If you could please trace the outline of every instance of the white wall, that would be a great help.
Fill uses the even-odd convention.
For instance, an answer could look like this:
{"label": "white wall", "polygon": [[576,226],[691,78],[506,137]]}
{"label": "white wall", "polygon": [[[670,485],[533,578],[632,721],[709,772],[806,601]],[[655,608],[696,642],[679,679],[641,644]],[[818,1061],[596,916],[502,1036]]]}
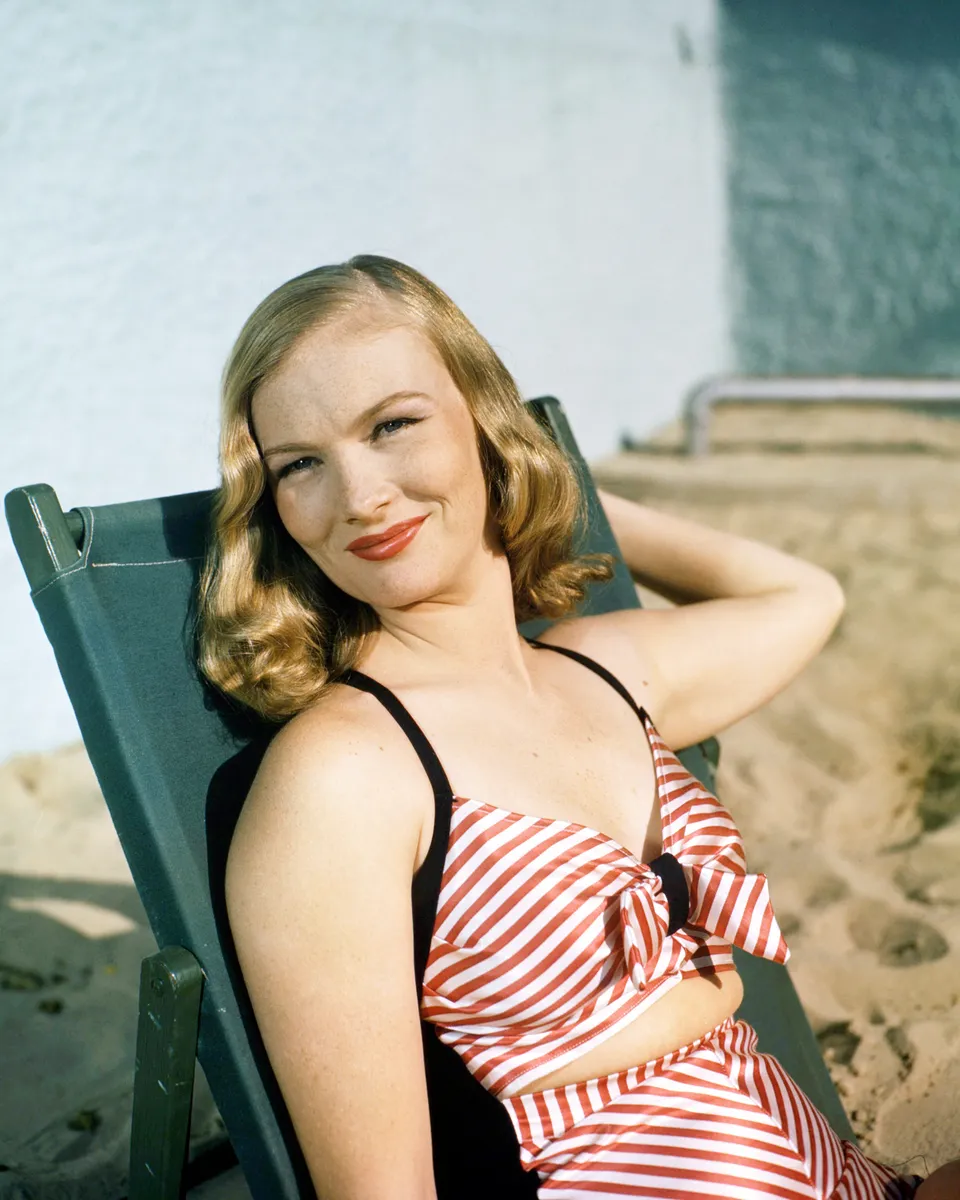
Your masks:
{"label": "white wall", "polygon": [[[0,487],[50,481],[66,508],[214,486],[217,385],[221,365],[244,318],[266,292],[294,273],[365,250],[403,258],[437,279],[497,347],[527,394],[559,394],[588,457],[614,449],[621,430],[640,434],[674,414],[681,390],[698,376],[727,365],[727,334],[721,283],[724,234],[722,147],[713,42],[715,0],[525,0],[400,0],[131,3],[127,0],[6,1],[0,47],[0,243],[4,244],[0,332]],[[0,534],[0,616],[3,687],[0,757],[73,739],[76,727],[5,529]]]}

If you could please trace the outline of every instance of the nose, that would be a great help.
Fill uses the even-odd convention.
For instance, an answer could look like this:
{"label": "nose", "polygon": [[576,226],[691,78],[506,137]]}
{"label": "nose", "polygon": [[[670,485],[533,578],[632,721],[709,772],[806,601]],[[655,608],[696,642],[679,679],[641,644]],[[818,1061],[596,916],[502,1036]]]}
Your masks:
{"label": "nose", "polygon": [[334,472],[338,491],[338,506],[348,522],[358,524],[366,523],[375,518],[382,509],[388,506],[396,491],[395,485],[385,472],[383,460],[365,447],[355,447],[339,458]]}

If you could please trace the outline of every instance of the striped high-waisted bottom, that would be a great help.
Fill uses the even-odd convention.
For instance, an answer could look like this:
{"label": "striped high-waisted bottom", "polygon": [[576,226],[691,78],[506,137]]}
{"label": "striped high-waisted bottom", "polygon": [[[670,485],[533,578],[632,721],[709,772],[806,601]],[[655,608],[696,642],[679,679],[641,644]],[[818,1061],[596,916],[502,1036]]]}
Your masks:
{"label": "striped high-waisted bottom", "polygon": [[756,1051],[757,1037],[752,1027],[731,1017],[705,1036],[676,1051],[641,1066],[585,1082],[504,1099],[519,1139],[524,1167],[539,1171],[541,1200],[580,1200],[584,1197],[613,1196],[673,1200],[688,1197],[714,1197],[718,1200],[755,1200],[759,1197],[779,1197],[791,1200],[906,1200],[914,1195],[921,1178],[902,1175],[865,1157],[855,1145],[840,1138],[773,1057]]}

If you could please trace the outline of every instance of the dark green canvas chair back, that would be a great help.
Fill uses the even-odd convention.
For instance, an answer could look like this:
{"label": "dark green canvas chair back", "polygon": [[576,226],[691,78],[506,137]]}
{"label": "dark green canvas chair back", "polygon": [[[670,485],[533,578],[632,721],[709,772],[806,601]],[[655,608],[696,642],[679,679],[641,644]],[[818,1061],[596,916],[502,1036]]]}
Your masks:
{"label": "dark green canvas chair back", "polygon": [[[86,745],[158,945],[186,947],[203,967],[203,990],[197,1053],[254,1197],[289,1200],[313,1193],[283,1103],[266,1060],[232,955],[214,876],[222,867],[232,821],[270,730],[227,706],[202,683],[195,666],[193,602],[207,534],[212,493],[206,492],[62,512],[52,489],[41,485],[13,490],[7,497],[7,515],[42,624],[51,642]],[[852,1135],[785,968],[737,953],[747,992],[741,1014],[757,1027],[762,1048],[776,1054],[843,1136]],[[585,548],[619,554],[559,404],[547,397],[529,403],[573,458],[588,497],[589,525]],[[600,612],[638,604],[633,584],[621,560],[615,579],[592,590],[585,611]],[[685,751],[682,758],[706,783],[713,784],[709,747]],[[543,630],[543,621],[523,627],[528,636]],[[235,769],[248,756],[246,775]]]}

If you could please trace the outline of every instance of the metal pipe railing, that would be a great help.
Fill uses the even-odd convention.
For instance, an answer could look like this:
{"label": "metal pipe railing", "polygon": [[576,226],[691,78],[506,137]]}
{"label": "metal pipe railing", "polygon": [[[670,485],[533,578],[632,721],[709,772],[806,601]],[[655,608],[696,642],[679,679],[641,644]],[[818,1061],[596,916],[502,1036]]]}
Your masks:
{"label": "metal pipe railing", "polygon": [[859,405],[887,405],[934,413],[960,416],[960,378],[914,378],[847,376],[719,376],[707,378],[696,385],[686,394],[683,405],[686,453],[700,456],[709,452],[710,422],[711,411],[719,404],[782,403],[839,403]]}

